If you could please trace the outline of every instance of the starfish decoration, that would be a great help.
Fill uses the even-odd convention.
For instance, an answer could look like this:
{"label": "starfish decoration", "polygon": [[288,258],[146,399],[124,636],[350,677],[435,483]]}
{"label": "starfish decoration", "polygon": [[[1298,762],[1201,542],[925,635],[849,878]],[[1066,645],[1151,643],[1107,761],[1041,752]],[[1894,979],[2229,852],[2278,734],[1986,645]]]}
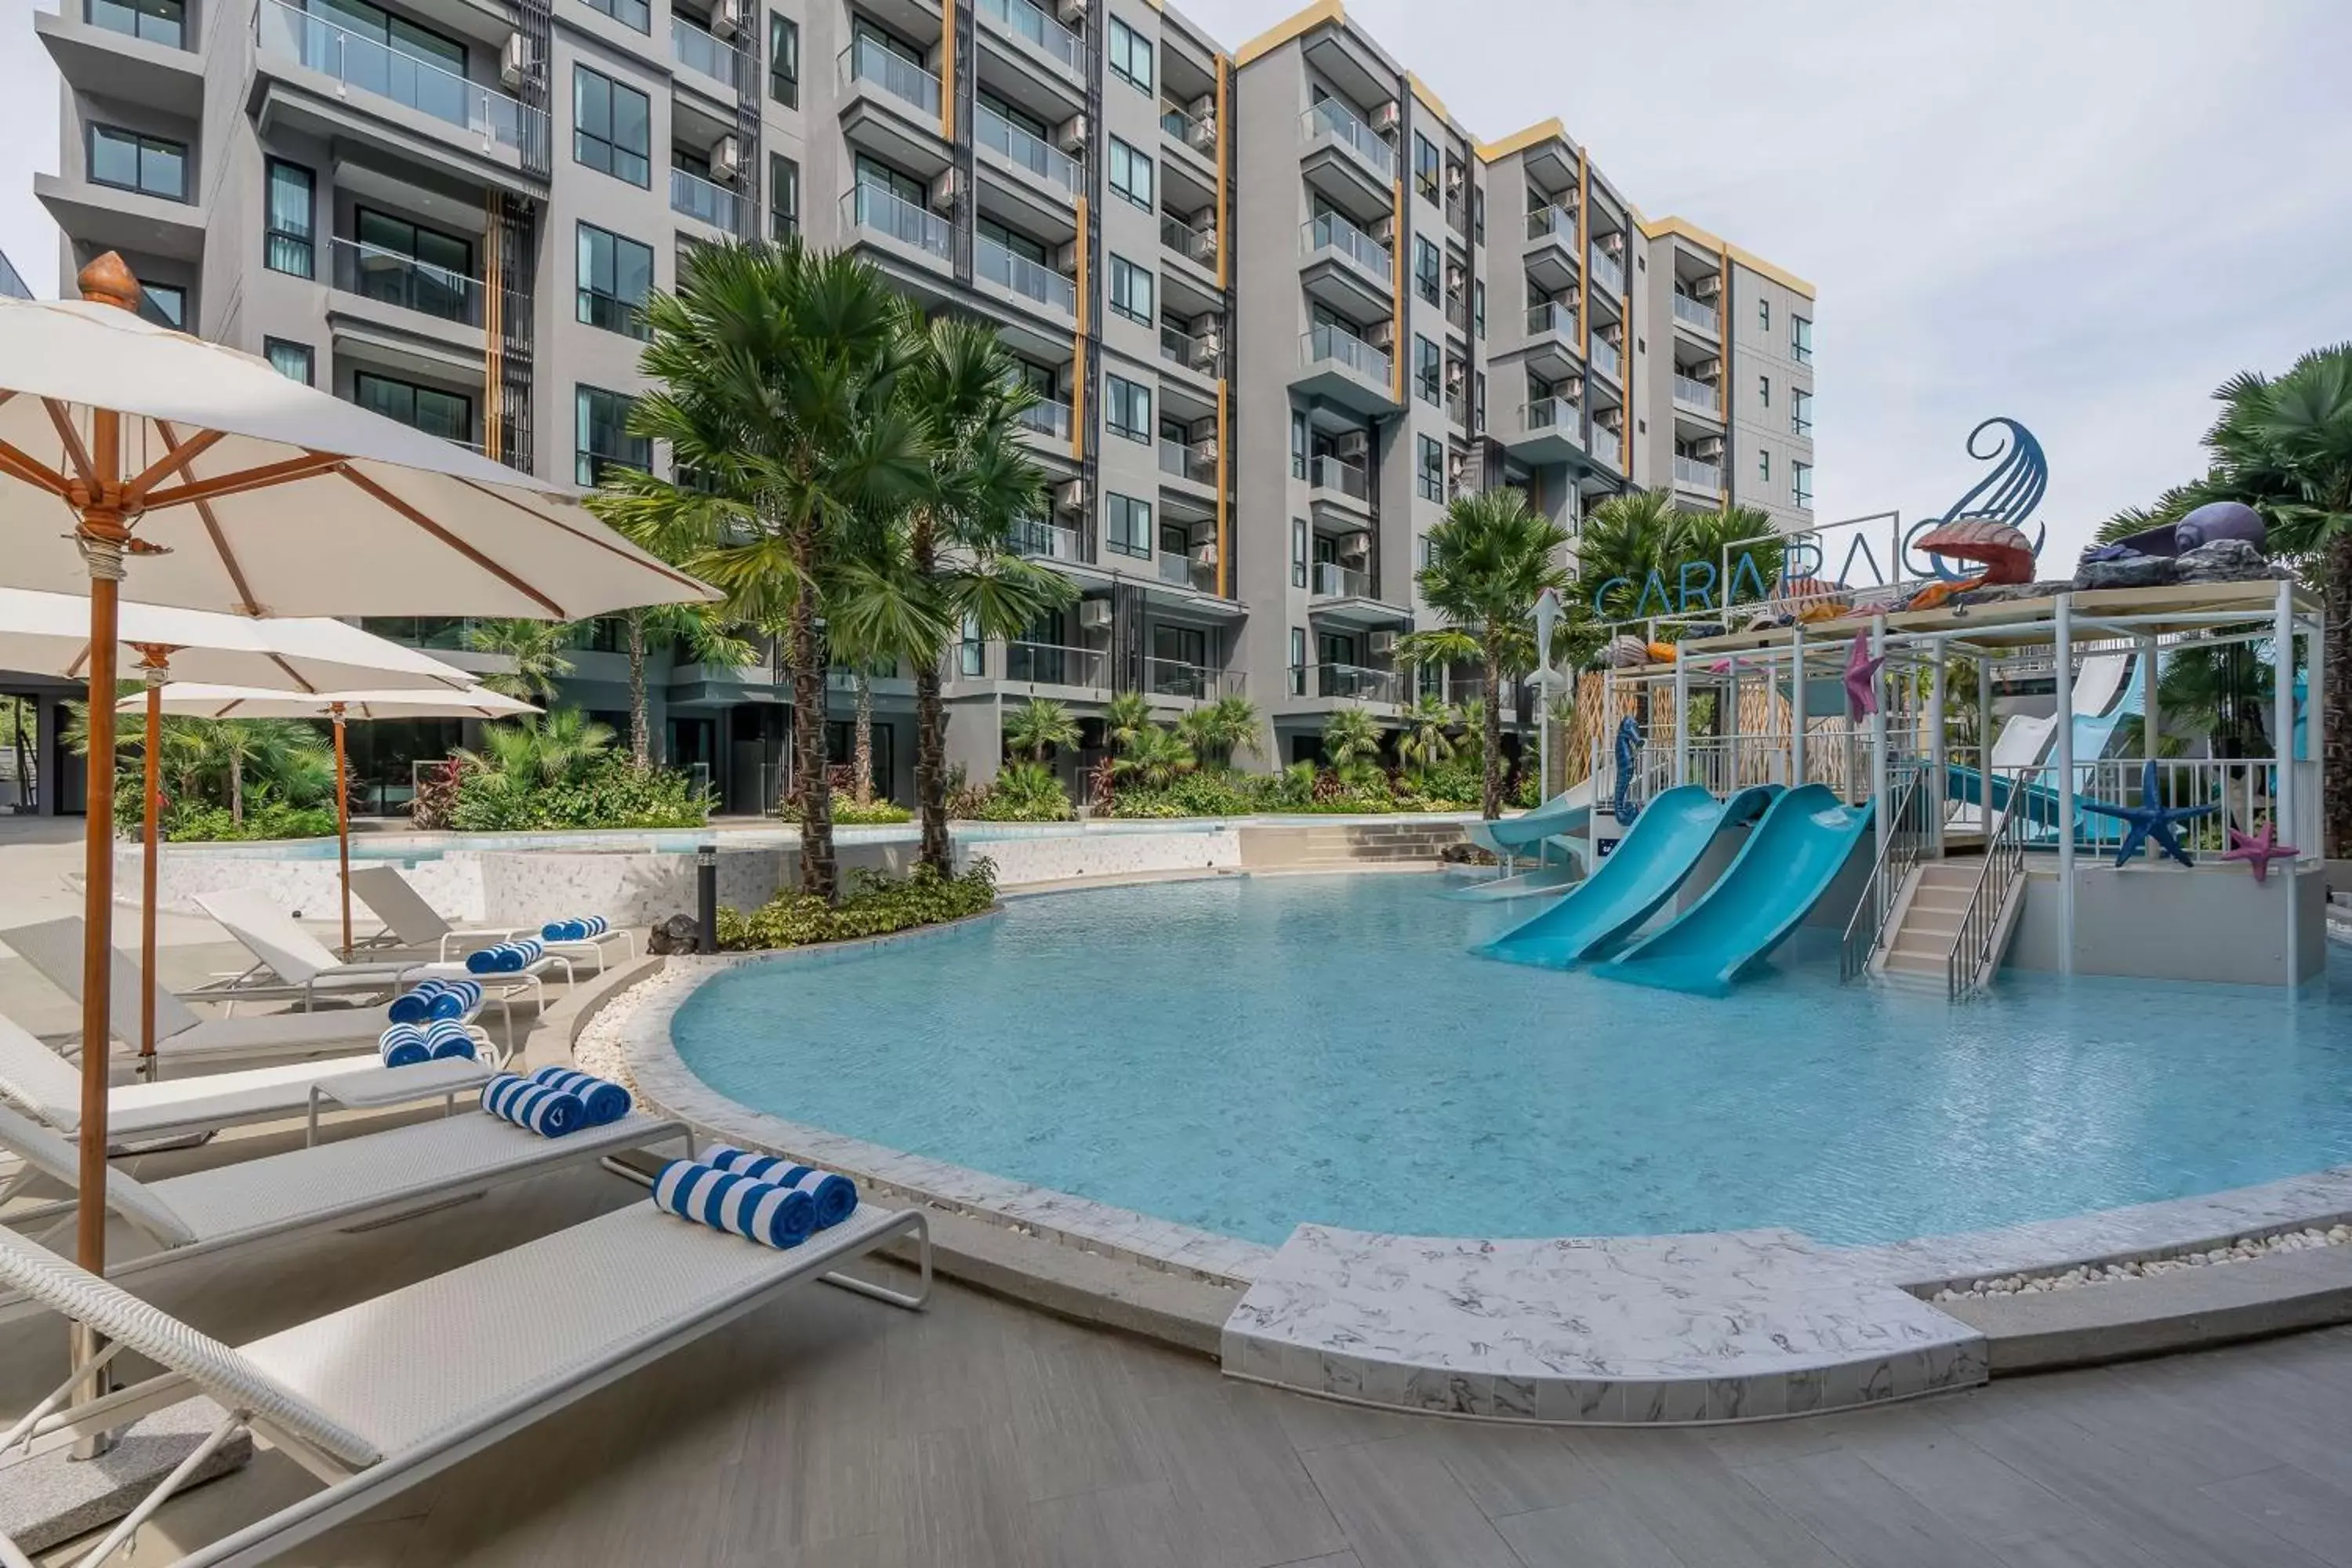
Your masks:
{"label": "starfish decoration", "polygon": [[2274,824],[2265,823],[2258,834],[2245,834],[2234,828],[2227,830],[2231,847],[2221,858],[2224,860],[2237,860],[2248,863],[2257,883],[2266,882],[2267,864],[2273,860],[2293,860],[2301,853],[2296,847],[2277,842]]}
{"label": "starfish decoration", "polygon": [[1855,721],[1879,711],[1878,678],[1881,668],[1885,661],[1884,656],[1873,657],[1870,652],[1870,637],[1859,635],[1853,641],[1843,679],[1847,700],[1849,721]]}
{"label": "starfish decoration", "polygon": [[2185,867],[2194,863],[2173,830],[2180,823],[2210,815],[2218,808],[2211,805],[2185,808],[2166,807],[2156,804],[2158,795],[2158,766],[2152,759],[2145,765],[2141,806],[2128,806],[2087,799],[2077,802],[2083,809],[2120,819],[2129,828],[2118,849],[2114,863],[2119,868],[2126,863],[2151,839],[2169,857]]}

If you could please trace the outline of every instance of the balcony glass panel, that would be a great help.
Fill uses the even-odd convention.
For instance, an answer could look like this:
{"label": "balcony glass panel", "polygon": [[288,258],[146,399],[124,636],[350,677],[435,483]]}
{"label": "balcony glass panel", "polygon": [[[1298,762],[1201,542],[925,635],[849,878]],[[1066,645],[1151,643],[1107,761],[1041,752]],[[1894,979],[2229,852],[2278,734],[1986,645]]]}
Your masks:
{"label": "balcony glass panel", "polygon": [[1196,561],[1184,552],[1161,552],[1157,558],[1159,578],[1164,583],[1212,594],[1216,592],[1216,568],[1212,564]]}
{"label": "balcony glass panel", "polygon": [[1675,318],[1713,334],[1718,331],[1718,314],[1713,307],[1678,291],[1672,296],[1672,308]]}
{"label": "balcony glass panel", "polygon": [[940,111],[941,88],[938,78],[868,37],[859,37],[839,58],[842,80],[845,85],[861,82],[871,84],[935,117]]}
{"label": "balcony glass panel", "polygon": [[1370,598],[1373,593],[1371,579],[1368,572],[1344,566],[1333,562],[1314,563],[1312,584],[1313,596],[1317,598]]}
{"label": "balcony glass panel", "polygon": [[1318,456],[1310,468],[1312,488],[1334,489],[1359,500],[1369,499],[1369,483],[1365,469],[1330,456]]}
{"label": "balcony glass panel", "polygon": [[261,52],[329,76],[341,83],[455,125],[520,153],[546,146],[548,116],[405,50],[346,28],[279,0],[260,0],[257,18]]}
{"label": "balcony glass panel", "polygon": [[740,89],[748,59],[739,49],[681,16],[672,16],[672,41],[674,57],[681,63],[704,75]]}
{"label": "balcony glass panel", "polygon": [[698,219],[728,232],[737,232],[740,199],[738,194],[680,167],[670,170],[670,205],[675,212]]}
{"label": "balcony glass panel", "polygon": [[1013,641],[1005,646],[1005,678],[1009,680],[1099,689],[1107,685],[1108,655],[1102,650]]}
{"label": "balcony glass panel", "polygon": [[1397,671],[1341,664],[1325,664],[1316,667],[1316,696],[1393,704],[1401,700],[1402,683]]}
{"label": "balcony glass panel", "polygon": [[1028,558],[1076,562],[1081,559],[1079,535],[1076,530],[1037,519],[1025,519],[1015,521],[1011,530],[1011,545],[1015,552]]}
{"label": "balcony glass panel", "polygon": [[1328,135],[1349,148],[1385,181],[1394,179],[1396,153],[1391,146],[1339,100],[1328,98],[1317,103],[1304,117],[1308,138]]}
{"label": "balcony glass panel", "polygon": [[1062,312],[1076,316],[1076,291],[1073,280],[1013,251],[983,235],[975,237],[974,266],[978,277]]}
{"label": "balcony glass panel", "polygon": [[953,258],[951,227],[946,219],[897,195],[894,192],[877,184],[860,184],[843,198],[843,211],[846,223],[925,251],[945,261]]}
{"label": "balcony glass panel", "polygon": [[477,279],[395,251],[340,237],[331,241],[335,289],[447,321],[478,327],[482,323],[483,285]]}
{"label": "balcony glass panel", "polygon": [[1056,401],[1042,399],[1034,405],[1022,411],[1017,416],[1019,423],[1028,431],[1066,441],[1070,435],[1072,413],[1070,405]]}
{"label": "balcony glass panel", "polygon": [[1385,385],[1391,380],[1391,356],[1337,327],[1318,324],[1303,338],[1305,363],[1311,363],[1328,360],[1339,362],[1360,374]]}
{"label": "balcony glass panel", "polygon": [[1594,281],[1607,292],[1613,295],[1622,295],[1624,290],[1624,277],[1622,265],[1618,260],[1595,245],[1590,251],[1590,261]]}
{"label": "balcony glass panel", "polygon": [[1027,0],[977,0],[976,10],[1012,35],[1020,38],[1073,76],[1084,74],[1084,48],[1081,39]]}
{"label": "balcony glass panel", "polygon": [[977,109],[974,124],[976,143],[1024,170],[1075,195],[1082,191],[1085,184],[1085,169],[1074,160],[982,103]]}
{"label": "balcony glass panel", "polygon": [[1622,356],[1616,346],[1605,338],[1595,336],[1590,341],[1588,355],[1590,364],[1595,370],[1612,378],[1618,377],[1622,371]]}
{"label": "balcony glass panel", "polygon": [[1673,395],[1675,403],[1715,414],[1720,411],[1719,393],[1713,384],[1676,373],[1673,378]]}
{"label": "balcony glass panel", "polygon": [[1719,465],[1678,454],[1674,458],[1674,472],[1677,483],[1698,489],[1713,492],[1721,489]]}
{"label": "balcony glass panel", "polygon": [[1309,256],[1328,249],[1340,255],[1380,281],[1385,289],[1393,282],[1393,260],[1391,251],[1337,213],[1327,213],[1317,217],[1302,227],[1304,247]]}

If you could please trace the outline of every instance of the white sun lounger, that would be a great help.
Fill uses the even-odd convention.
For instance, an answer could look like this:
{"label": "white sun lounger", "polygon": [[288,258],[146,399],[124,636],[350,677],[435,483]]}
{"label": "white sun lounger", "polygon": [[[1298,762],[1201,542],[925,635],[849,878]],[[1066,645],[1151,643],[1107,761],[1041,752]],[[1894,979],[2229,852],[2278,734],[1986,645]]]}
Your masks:
{"label": "white sun lounger", "polygon": [[[108,1132],[115,1144],[152,1142],[215,1132],[228,1127],[301,1116],[316,1110],[318,1087],[331,1099],[333,1079],[355,1074],[376,1074],[403,1094],[397,1099],[371,1098],[372,1105],[446,1099],[485,1083],[497,1067],[495,1050],[490,1060],[446,1059],[386,1069],[376,1053],[202,1076],[113,1086],[109,1091]],[[80,1121],[80,1069],[5,1016],[0,1016],[0,1096],[61,1133],[72,1135]]]}
{"label": "white sun lounger", "polygon": [[[110,1264],[108,1277],[118,1279],[161,1265],[326,1229],[370,1226],[513,1182],[634,1149],[667,1145],[689,1152],[691,1137],[683,1124],[641,1115],[548,1139],[489,1115],[472,1114],[407,1125],[150,1183],[110,1167],[106,1206],[155,1242],[160,1250]],[[78,1178],[77,1151],[64,1137],[0,1104],[0,1146],[25,1163],[16,1175],[0,1185],[0,1205],[5,1205],[37,1173],[73,1189]],[[37,1219],[73,1212],[69,1200],[6,1215],[9,1226],[37,1240],[53,1239],[26,1226]],[[0,1295],[0,1321],[18,1314],[29,1299]]]}
{"label": "white sun lounger", "polygon": [[637,952],[633,931],[614,928],[598,937],[572,942],[546,940],[540,926],[458,929],[436,910],[394,865],[380,865],[354,869],[351,874],[351,887],[404,947],[432,950],[441,961],[463,956],[467,952],[517,937],[531,937],[541,941],[547,951],[580,961],[592,961],[599,973],[607,965],[607,946],[619,943],[632,961]]}
{"label": "white sun lounger", "polygon": [[[249,1426],[327,1485],[325,1489],[181,1559],[179,1568],[222,1568],[267,1561],[816,1279],[912,1310],[925,1304],[930,1286],[930,1239],[923,1213],[861,1205],[847,1220],[789,1251],[771,1248],[638,1204],[234,1349],[207,1337],[36,1245],[0,1230],[0,1280],[110,1341],[100,1358],[127,1348],[165,1368],[162,1375],[81,1406],[67,1406],[77,1384],[99,1369],[86,1362],[0,1440],[95,1433],[201,1394],[227,1410],[221,1424],[79,1563],[90,1568],[110,1557],[221,1444]],[[921,1279],[915,1293],[899,1292],[835,1271],[904,1237],[915,1240]]]}
{"label": "white sun lounger", "polygon": [[573,979],[572,961],[551,952],[520,973],[470,973],[462,962],[384,961],[347,964],[257,889],[238,889],[194,895],[194,901],[257,959],[256,966],[223,983],[189,994],[231,1003],[239,998],[295,998],[310,1008],[320,991],[394,994],[429,977],[472,979],[499,1002],[509,1047],[515,1043],[511,1005],[514,994],[526,992],[544,1009],[543,976],[559,968],[567,985]]}
{"label": "white sun lounger", "polygon": [[[391,1021],[386,1006],[334,1008],[205,1018],[159,983],[152,987],[157,1035],[155,1062],[159,1073],[212,1070],[220,1062],[310,1057],[373,1047]],[[66,918],[0,931],[0,940],[74,1002],[81,1001],[81,961],[85,928],[79,917]],[[115,1039],[135,1048],[138,1042],[142,993],[139,970],[119,949],[110,956],[110,1026]]]}

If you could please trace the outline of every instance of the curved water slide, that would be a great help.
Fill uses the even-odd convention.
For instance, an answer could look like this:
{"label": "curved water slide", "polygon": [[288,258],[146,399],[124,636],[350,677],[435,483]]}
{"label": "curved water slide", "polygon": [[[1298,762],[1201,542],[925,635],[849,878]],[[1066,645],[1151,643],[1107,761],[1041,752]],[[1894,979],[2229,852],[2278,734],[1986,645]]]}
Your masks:
{"label": "curved water slide", "polygon": [[1552,906],[1477,950],[1487,957],[1545,967],[1564,968],[1602,954],[1638,930],[1691,874],[1718,833],[1764,816],[1780,789],[1776,785],[1755,786],[1721,802],[1701,785],[1683,785],[1663,792],[1649,802],[1629,833],[1583,883]]}
{"label": "curved water slide", "polygon": [[[2147,675],[2133,654],[2103,654],[2085,658],[2072,689],[2073,755],[2079,763],[2100,759],[2122,721],[2138,710]],[[2031,784],[2021,786],[2012,782],[2019,772],[2051,762],[2059,716],[2018,716],[2006,721],[1994,740],[1989,763],[1994,773],[1992,811],[2005,816],[2014,797],[2021,795],[2034,826],[2055,830],[2058,791],[2054,767],[2049,767]],[[1974,769],[1948,768],[1948,828],[1970,829],[1982,825],[1981,781]]]}
{"label": "curved water slide", "polygon": [[1680,916],[1595,971],[1602,976],[1655,987],[1718,995],[1792,933],[1838,876],[1874,820],[1872,805],[1847,806],[1825,785],[1813,784],[1779,795],[1736,858],[1708,891]]}
{"label": "curved water slide", "polygon": [[1590,777],[1572,785],[1540,806],[1516,816],[1472,825],[1465,833],[1469,842],[1507,862],[1531,854],[1543,861],[1548,845],[1557,842],[1572,857],[1571,864],[1542,863],[1530,869],[1451,889],[1444,897],[1462,901],[1494,901],[1557,894],[1574,885],[1582,876],[1590,853],[1590,839],[1572,837],[1588,827],[1598,781]]}

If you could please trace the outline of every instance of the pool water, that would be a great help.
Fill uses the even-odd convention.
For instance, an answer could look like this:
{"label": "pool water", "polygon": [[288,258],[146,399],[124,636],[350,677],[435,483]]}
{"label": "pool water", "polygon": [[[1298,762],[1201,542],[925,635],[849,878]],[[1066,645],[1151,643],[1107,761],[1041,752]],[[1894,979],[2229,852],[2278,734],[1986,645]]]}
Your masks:
{"label": "pool water", "polygon": [[2231,1188],[2352,1161],[2352,964],[2332,951],[2332,980],[2297,996],[2246,988],[2011,974],[1973,1005],[1838,983],[1834,942],[1783,950],[1776,969],[1720,1000],[1636,989],[1591,976],[1493,963],[1465,950],[1535,907],[1451,901],[1434,877],[1227,879],[1017,900],[996,922],[827,962],[757,964],[719,974],[686,1001],[673,1028],[687,1064],[721,1093],[789,1119],[1240,1237],[1278,1243],[1301,1220],[1402,1233],[1507,1236],[1650,1233],[1780,1225],[1848,1245],[1984,1227]]}

